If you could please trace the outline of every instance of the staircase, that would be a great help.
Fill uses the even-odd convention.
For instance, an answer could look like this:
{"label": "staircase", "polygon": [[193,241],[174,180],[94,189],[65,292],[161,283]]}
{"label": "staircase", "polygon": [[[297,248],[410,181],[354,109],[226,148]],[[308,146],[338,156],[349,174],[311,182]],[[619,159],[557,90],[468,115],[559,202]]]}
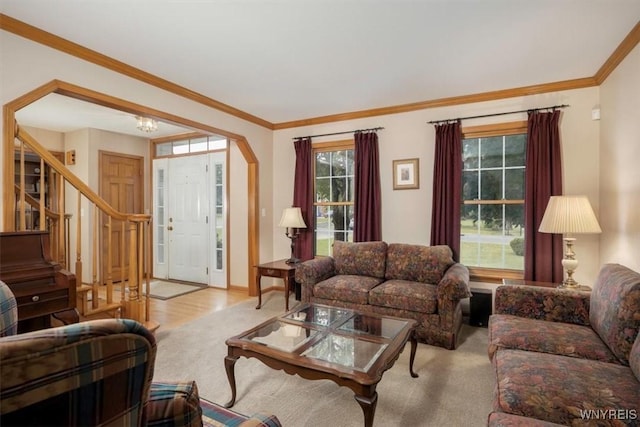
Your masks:
{"label": "staircase", "polygon": [[[12,231],[35,229],[49,231],[53,259],[75,275],[77,283],[77,308],[81,316],[88,317],[106,314],[111,317],[129,318],[138,321],[153,331],[159,326],[149,318],[149,304],[151,220],[151,215],[118,212],[28,133],[16,124],[15,147],[17,159],[14,172],[3,176],[14,176],[14,218]],[[37,199],[27,192],[25,161],[26,153],[40,157],[40,167],[34,169],[39,190]],[[113,224],[121,237],[117,243],[111,240]],[[67,213],[64,207],[76,206],[74,213]],[[141,291],[142,285],[146,287],[145,297]],[[114,268],[114,253],[118,267]],[[29,179],[35,179],[32,172]],[[37,214],[38,221],[32,221]]]}

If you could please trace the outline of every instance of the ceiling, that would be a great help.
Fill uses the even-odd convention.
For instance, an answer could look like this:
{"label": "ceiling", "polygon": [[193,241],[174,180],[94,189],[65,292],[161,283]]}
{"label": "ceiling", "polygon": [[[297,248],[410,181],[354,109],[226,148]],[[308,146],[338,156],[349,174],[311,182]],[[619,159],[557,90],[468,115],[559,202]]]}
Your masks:
{"label": "ceiling", "polygon": [[[0,0],[0,12],[274,124],[325,116],[594,76],[640,19],[640,0],[126,0],[55,0]],[[34,111],[22,111],[21,121],[47,120],[51,111],[65,111],[86,104],[56,95],[27,107]],[[116,124],[97,123],[108,120],[132,123],[132,116],[95,107],[82,114],[64,114],[79,119],[64,126],[73,127],[82,119],[92,127],[118,131]],[[48,123],[61,123],[59,116]]]}

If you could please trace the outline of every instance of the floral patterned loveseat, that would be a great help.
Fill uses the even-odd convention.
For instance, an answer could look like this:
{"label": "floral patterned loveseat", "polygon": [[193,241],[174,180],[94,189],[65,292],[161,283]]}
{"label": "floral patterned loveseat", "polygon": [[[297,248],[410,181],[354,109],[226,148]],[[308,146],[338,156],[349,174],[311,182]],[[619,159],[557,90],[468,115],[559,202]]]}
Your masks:
{"label": "floral patterned loveseat", "polygon": [[640,283],[640,273],[618,264],[606,264],[601,269],[591,292],[522,286],[501,286],[496,289],[495,310],[489,321],[489,355],[495,375],[494,410],[489,417],[489,426],[593,425],[602,426],[640,425]]}
{"label": "floral patterned loveseat", "polygon": [[320,257],[301,263],[296,270],[296,281],[301,284],[301,302],[311,302],[354,309],[362,311],[417,320],[419,324],[416,330],[417,339],[425,343],[452,349],[456,347],[457,336],[462,323],[461,299],[470,297],[468,268],[453,261],[451,249],[447,246],[427,246],[381,242],[367,242],[355,243],[336,241],[333,247],[333,257]]}

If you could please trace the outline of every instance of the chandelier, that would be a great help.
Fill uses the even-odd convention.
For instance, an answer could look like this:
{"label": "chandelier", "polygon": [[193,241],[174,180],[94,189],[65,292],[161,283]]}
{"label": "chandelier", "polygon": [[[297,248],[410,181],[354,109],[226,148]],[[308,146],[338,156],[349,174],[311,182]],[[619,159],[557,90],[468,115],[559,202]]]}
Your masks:
{"label": "chandelier", "polygon": [[156,131],[158,127],[158,125],[157,121],[151,118],[142,117],[140,116],[136,116],[137,124],[137,128],[142,131],[147,133]]}

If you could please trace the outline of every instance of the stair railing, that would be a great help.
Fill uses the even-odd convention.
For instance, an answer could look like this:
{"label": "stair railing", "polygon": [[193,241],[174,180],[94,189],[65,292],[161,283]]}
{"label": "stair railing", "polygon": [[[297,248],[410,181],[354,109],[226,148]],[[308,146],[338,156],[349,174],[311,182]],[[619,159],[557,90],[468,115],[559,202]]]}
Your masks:
{"label": "stair railing", "polygon": [[[78,308],[82,316],[90,316],[107,311],[115,315],[136,320],[153,330],[159,325],[149,319],[151,216],[146,214],[126,213],[118,212],[21,127],[16,125],[16,137],[20,160],[19,182],[16,186],[16,203],[15,210],[18,217],[17,226],[19,230],[27,229],[27,216],[35,210],[41,215],[37,228],[50,231],[53,258],[76,276],[78,285],[77,294],[79,299]],[[25,192],[24,159],[26,147],[41,158],[40,177],[40,188],[45,188],[45,166],[50,167],[52,178],[58,192],[55,206],[46,206],[45,191],[41,191],[38,200]],[[72,215],[65,213],[65,184],[70,184],[77,192],[76,212]],[[90,283],[83,283],[83,270],[84,266],[83,251],[91,253],[90,267],[91,277]],[[70,247],[72,217],[75,222],[75,264],[71,263]],[[114,221],[120,223],[120,242],[112,242],[111,233]],[[82,224],[84,218],[91,218],[93,223],[92,230],[85,237]],[[119,274],[114,274],[113,253],[118,253]],[[115,280],[120,282],[119,290],[120,300],[114,302]],[[100,223],[106,231],[106,241],[101,244]],[[83,204],[88,206],[88,215],[84,215]]]}

